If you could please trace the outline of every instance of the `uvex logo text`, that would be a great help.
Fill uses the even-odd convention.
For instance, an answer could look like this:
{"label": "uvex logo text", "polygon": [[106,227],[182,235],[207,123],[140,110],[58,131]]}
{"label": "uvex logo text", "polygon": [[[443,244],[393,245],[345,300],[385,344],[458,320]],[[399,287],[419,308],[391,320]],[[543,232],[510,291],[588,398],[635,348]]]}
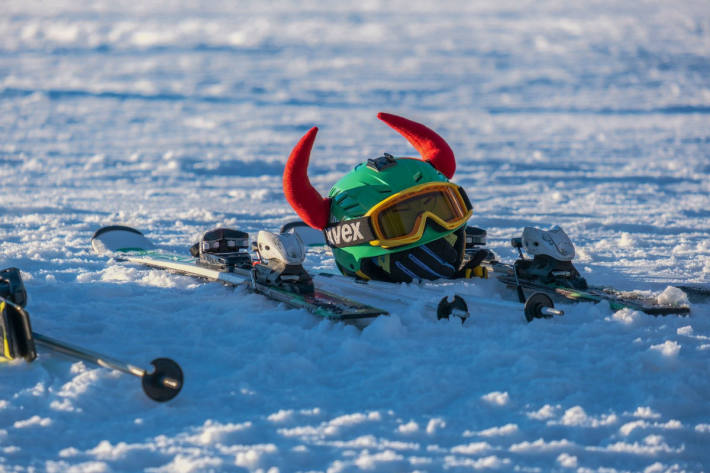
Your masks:
{"label": "uvex logo text", "polygon": [[367,234],[372,233],[368,231],[366,226],[361,228],[363,220],[346,221],[326,228],[324,232],[329,245],[334,247],[351,246],[363,243],[369,241],[369,237],[363,234],[363,230]]}

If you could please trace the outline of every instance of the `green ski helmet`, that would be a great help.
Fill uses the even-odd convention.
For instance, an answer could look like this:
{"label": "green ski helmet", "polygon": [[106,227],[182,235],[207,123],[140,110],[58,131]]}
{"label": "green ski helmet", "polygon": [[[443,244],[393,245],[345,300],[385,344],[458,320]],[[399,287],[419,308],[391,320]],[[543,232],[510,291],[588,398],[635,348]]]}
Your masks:
{"label": "green ski helmet", "polygon": [[322,197],[311,185],[306,171],[317,130],[316,126],[309,131],[294,148],[287,162],[283,178],[284,192],[288,201],[306,224],[323,232],[333,251],[337,266],[344,275],[388,281],[407,282],[418,279],[456,278],[463,261],[465,241],[464,229],[473,209],[464,190],[449,181],[455,171],[455,157],[448,144],[435,132],[423,125],[395,115],[380,113],[378,117],[405,137],[421,155],[423,159],[402,157],[396,158],[388,154],[359,164],[332,187],[327,198]]}

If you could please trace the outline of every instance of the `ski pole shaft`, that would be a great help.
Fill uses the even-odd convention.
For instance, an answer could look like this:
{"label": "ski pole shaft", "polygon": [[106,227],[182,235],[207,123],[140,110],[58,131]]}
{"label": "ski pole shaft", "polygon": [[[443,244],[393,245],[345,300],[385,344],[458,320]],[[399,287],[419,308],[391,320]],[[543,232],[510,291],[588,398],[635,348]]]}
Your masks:
{"label": "ski pole shaft", "polygon": [[95,364],[99,366],[120,371],[124,373],[133,375],[137,377],[141,377],[145,375],[146,371],[142,369],[97,353],[92,352],[88,350],[78,348],[44,335],[33,332],[34,339],[37,343],[55,351],[69,356]]}
{"label": "ski pole shaft", "polygon": [[76,347],[47,336],[33,332],[33,338],[36,343],[59,353],[94,364],[101,367],[112,369],[141,378],[145,393],[154,400],[161,402],[171,399],[178,394],[182,387],[183,381],[183,373],[178,364],[168,358],[158,358],[151,363],[156,369],[150,374],[146,370],[92,351]]}
{"label": "ski pole shaft", "polygon": [[541,313],[546,316],[560,316],[564,315],[564,311],[557,309],[548,307],[544,307],[540,309]]}

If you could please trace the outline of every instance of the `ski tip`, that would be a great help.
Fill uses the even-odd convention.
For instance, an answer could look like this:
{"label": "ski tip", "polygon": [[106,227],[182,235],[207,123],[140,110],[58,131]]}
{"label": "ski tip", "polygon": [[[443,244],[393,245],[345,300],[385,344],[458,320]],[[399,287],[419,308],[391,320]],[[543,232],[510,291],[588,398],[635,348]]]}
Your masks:
{"label": "ski tip", "polygon": [[327,246],[322,231],[312,228],[304,222],[299,220],[286,223],[282,226],[279,233],[296,233],[300,238],[306,247]]}
{"label": "ski tip", "polygon": [[138,230],[130,227],[118,225],[112,225],[99,228],[93,235],[91,239],[91,245],[93,250],[98,254],[135,250],[145,250],[154,248],[154,245]]}
{"label": "ski tip", "polygon": [[104,233],[115,231],[125,231],[134,233],[140,235],[144,235],[140,231],[134,228],[126,226],[118,225],[110,225],[102,227],[95,231],[92,237],[92,240],[95,239]]}

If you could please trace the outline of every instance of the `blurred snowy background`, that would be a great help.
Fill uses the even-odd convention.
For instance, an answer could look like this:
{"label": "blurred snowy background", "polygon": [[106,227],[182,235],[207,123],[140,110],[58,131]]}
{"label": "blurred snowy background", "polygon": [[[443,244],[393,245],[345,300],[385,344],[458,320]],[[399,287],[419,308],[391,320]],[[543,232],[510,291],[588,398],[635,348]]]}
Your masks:
{"label": "blurred snowy background", "polygon": [[[447,139],[458,157],[456,182],[466,187],[476,209],[471,223],[488,229],[490,246],[505,260],[515,257],[507,242],[527,225],[562,225],[578,246],[577,264],[592,283],[663,290],[671,282],[710,284],[710,4],[706,1],[657,2],[567,1],[139,2],[115,1],[3,2],[0,35],[0,267],[17,266],[24,270],[35,330],[144,365],[160,354],[177,359],[186,370],[186,390],[167,406],[145,400],[135,380],[45,353],[34,363],[0,365],[0,472],[271,471],[638,471],[707,471],[710,459],[709,305],[695,302],[691,318],[654,318],[599,306],[565,306],[565,318],[525,325],[517,312],[490,313],[482,308],[466,326],[432,320],[412,287],[413,302],[365,330],[324,323],[256,296],[151,270],[109,264],[89,251],[88,238],[101,225],[120,223],[135,226],[174,251],[183,251],[205,230],[223,224],[249,231],[274,230],[294,216],[281,192],[281,172],[292,145],[314,124],[321,128],[311,160],[311,179],[322,193],[357,163],[388,151],[398,156],[415,153],[405,141],[374,117],[379,110],[400,114],[429,125]],[[464,290],[509,299],[493,281],[483,281]],[[331,255],[322,251],[308,256],[311,267],[333,269]]]}

